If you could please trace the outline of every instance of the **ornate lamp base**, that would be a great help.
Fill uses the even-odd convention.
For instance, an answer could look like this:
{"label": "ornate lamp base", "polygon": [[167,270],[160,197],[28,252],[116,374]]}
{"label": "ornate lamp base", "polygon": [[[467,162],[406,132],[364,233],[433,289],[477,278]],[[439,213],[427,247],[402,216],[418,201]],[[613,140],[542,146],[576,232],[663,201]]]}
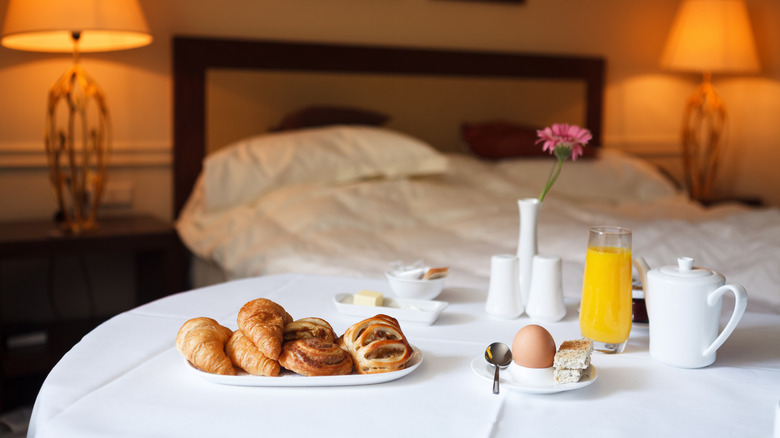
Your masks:
{"label": "ornate lamp base", "polygon": [[105,186],[107,172],[106,168],[111,136],[111,129],[104,95],[98,86],[76,62],[54,85],[49,92],[45,141],[50,179],[54,189],[60,211],[64,219],[64,227],[75,234],[95,227],[98,207]]}
{"label": "ornate lamp base", "polygon": [[704,200],[710,198],[710,192],[717,171],[722,150],[722,138],[726,121],[726,115],[725,104],[715,91],[710,80],[710,75],[706,74],[702,83],[688,102],[684,115],[682,132],[683,160],[686,183],[691,198],[697,200]]}

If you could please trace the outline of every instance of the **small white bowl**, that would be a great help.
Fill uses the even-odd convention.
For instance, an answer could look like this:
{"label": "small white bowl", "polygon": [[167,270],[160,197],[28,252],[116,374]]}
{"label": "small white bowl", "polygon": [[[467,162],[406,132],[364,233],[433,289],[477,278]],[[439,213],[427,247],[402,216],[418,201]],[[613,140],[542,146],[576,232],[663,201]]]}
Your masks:
{"label": "small white bowl", "polygon": [[391,289],[395,295],[401,298],[427,300],[431,300],[437,297],[443,289],[446,277],[443,277],[435,279],[425,280],[413,278],[405,278],[394,275],[392,272],[386,272],[386,276],[390,285]]}

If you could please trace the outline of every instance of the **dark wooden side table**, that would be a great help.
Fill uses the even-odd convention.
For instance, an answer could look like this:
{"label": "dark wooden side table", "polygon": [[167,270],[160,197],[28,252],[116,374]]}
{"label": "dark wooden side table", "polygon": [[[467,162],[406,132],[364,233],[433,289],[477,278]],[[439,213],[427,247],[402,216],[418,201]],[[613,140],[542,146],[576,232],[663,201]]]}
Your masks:
{"label": "dark wooden side table", "polygon": [[[127,217],[106,218],[99,220],[97,228],[77,235],[60,232],[52,221],[47,220],[0,223],[0,264],[4,260],[17,260],[25,258],[46,258],[67,255],[95,255],[115,253],[134,254],[135,284],[135,304],[139,305],[167,295],[187,289],[187,263],[186,252],[172,225],[151,216],[140,215]],[[47,373],[65,352],[99,321],[56,321],[45,328],[49,335],[46,346],[26,347],[10,350],[4,341],[0,346],[0,376],[4,384],[7,378],[38,373]],[[0,411],[2,411],[3,391],[0,386]],[[0,313],[0,331],[3,326]],[[0,289],[4,285],[0,278]],[[4,339],[1,332],[0,339]]]}
{"label": "dark wooden side table", "polygon": [[737,198],[725,198],[707,199],[703,199],[699,200],[699,203],[706,207],[715,206],[719,204],[730,203],[736,203],[744,205],[750,207],[763,207],[764,205],[763,199],[758,197],[739,197]]}

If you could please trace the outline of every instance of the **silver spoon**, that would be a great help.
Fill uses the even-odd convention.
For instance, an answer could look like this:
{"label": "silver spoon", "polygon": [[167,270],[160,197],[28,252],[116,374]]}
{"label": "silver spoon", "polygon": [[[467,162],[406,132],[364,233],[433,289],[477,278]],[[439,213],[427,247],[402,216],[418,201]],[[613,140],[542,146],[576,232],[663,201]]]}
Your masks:
{"label": "silver spoon", "polygon": [[499,369],[508,366],[512,360],[512,355],[508,346],[500,342],[494,342],[488,346],[485,352],[485,359],[491,364],[495,365],[495,372],[493,386],[493,394],[499,394]]}

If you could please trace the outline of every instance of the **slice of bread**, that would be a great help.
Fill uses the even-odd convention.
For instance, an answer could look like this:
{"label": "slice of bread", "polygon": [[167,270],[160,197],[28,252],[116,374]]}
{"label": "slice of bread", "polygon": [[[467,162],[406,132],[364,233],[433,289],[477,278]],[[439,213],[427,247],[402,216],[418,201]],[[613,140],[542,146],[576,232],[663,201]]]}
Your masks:
{"label": "slice of bread", "polygon": [[553,370],[554,381],[559,384],[570,383],[574,383],[579,382],[582,375],[583,370],[579,369],[557,369],[557,368]]}
{"label": "slice of bread", "polygon": [[559,384],[568,383],[574,383],[589,377],[589,369],[593,345],[591,340],[583,338],[584,339],[564,341],[556,353],[554,359],[554,371],[553,373],[555,382]]}
{"label": "slice of bread", "polygon": [[558,350],[554,358],[554,367],[557,369],[585,369],[590,365],[590,361],[592,350],[592,341],[588,339],[584,339],[564,341]]}
{"label": "slice of bread", "polygon": [[578,382],[583,379],[588,379],[590,376],[590,368],[585,369],[554,369],[553,374],[555,382],[559,384],[570,383],[574,383]]}

